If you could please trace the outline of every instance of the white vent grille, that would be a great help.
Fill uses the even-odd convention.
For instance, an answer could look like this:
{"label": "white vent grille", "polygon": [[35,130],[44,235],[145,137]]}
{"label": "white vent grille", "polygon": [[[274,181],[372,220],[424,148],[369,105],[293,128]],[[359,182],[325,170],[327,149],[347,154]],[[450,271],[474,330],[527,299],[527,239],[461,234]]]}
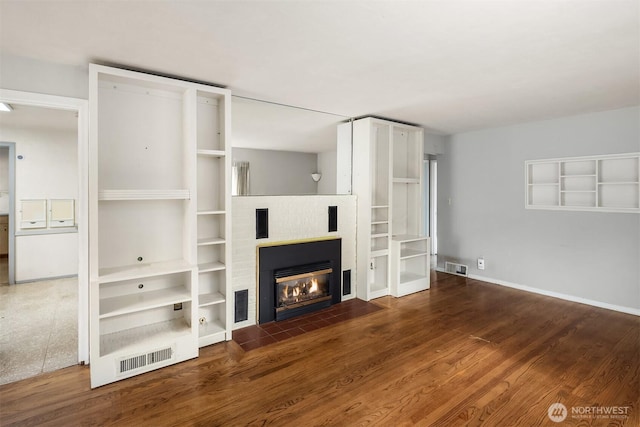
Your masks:
{"label": "white vent grille", "polygon": [[143,367],[147,364],[145,355],[139,355],[141,356],[136,356],[128,358],[129,359],[120,360],[119,367],[119,372],[121,373],[137,369]]}
{"label": "white vent grille", "polygon": [[174,355],[173,347],[168,347],[162,349],[147,353],[128,357],[118,360],[118,373],[121,374],[136,370],[161,362],[172,359]]}
{"label": "white vent grille", "polygon": [[445,272],[466,277],[468,268],[466,265],[450,262],[445,262]]}
{"label": "white vent grille", "polygon": [[168,360],[172,358],[172,348],[168,348],[160,350],[147,354],[147,364],[151,364],[156,363],[163,361]]}

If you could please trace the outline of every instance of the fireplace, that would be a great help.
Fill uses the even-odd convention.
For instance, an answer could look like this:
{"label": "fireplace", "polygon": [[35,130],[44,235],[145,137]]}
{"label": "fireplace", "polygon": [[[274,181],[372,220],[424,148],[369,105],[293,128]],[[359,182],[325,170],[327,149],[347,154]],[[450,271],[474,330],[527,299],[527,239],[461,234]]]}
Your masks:
{"label": "fireplace", "polygon": [[320,304],[324,307],[331,305],[331,293],[330,284],[332,269],[329,262],[325,262],[279,270],[275,272],[275,293],[276,309],[275,320],[283,320],[297,315],[306,312],[309,305],[316,304]]}
{"label": "fireplace", "polygon": [[308,242],[258,247],[258,299],[259,303],[258,314],[259,323],[282,320],[324,308],[341,301],[341,238]]}

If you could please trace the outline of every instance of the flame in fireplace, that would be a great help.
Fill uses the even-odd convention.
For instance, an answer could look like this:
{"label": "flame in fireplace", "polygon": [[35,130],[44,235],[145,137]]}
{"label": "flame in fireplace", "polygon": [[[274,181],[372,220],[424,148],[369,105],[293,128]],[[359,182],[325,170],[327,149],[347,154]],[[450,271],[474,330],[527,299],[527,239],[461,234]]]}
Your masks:
{"label": "flame in fireplace", "polygon": [[312,294],[318,292],[318,283],[316,278],[313,278],[311,281],[309,289],[309,293]]}
{"label": "flame in fireplace", "polygon": [[317,302],[321,302],[331,297],[329,286],[330,275],[332,271],[331,269],[323,269],[301,274],[281,277],[276,277],[276,293],[276,306],[280,310],[298,307],[312,303],[311,301],[318,300]]}
{"label": "flame in fireplace", "polygon": [[312,278],[309,280],[301,280],[294,283],[289,283],[283,286],[281,289],[279,297],[279,305],[295,303],[313,298],[317,295],[322,296],[324,292],[321,287],[317,278]]}

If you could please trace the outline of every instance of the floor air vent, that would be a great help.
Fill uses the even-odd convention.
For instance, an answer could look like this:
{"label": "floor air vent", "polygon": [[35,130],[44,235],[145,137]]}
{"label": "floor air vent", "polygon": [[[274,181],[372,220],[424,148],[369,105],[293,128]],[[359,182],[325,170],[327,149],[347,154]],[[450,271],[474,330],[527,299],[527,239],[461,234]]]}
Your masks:
{"label": "floor air vent", "polygon": [[119,360],[118,365],[118,373],[121,374],[140,369],[164,361],[173,359],[174,352],[172,347],[168,347],[166,348],[143,354],[128,357]]}
{"label": "floor air vent", "polygon": [[450,262],[445,262],[445,272],[466,277],[468,268],[466,265]]}

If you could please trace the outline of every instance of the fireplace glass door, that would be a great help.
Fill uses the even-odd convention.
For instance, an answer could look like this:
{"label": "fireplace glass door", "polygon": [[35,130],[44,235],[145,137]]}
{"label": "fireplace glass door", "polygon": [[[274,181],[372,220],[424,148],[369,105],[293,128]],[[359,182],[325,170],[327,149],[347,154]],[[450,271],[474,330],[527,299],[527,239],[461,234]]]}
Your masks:
{"label": "fireplace glass door", "polygon": [[[288,273],[280,272],[276,273],[276,285],[275,289],[276,293],[276,310],[277,314],[290,310],[326,301],[331,299],[330,284],[330,275],[332,272],[332,268],[321,268],[327,265],[320,265],[312,271],[299,273],[294,270],[310,270],[309,266],[297,269],[293,269],[286,271]],[[293,274],[284,275],[282,274],[295,273]]]}

